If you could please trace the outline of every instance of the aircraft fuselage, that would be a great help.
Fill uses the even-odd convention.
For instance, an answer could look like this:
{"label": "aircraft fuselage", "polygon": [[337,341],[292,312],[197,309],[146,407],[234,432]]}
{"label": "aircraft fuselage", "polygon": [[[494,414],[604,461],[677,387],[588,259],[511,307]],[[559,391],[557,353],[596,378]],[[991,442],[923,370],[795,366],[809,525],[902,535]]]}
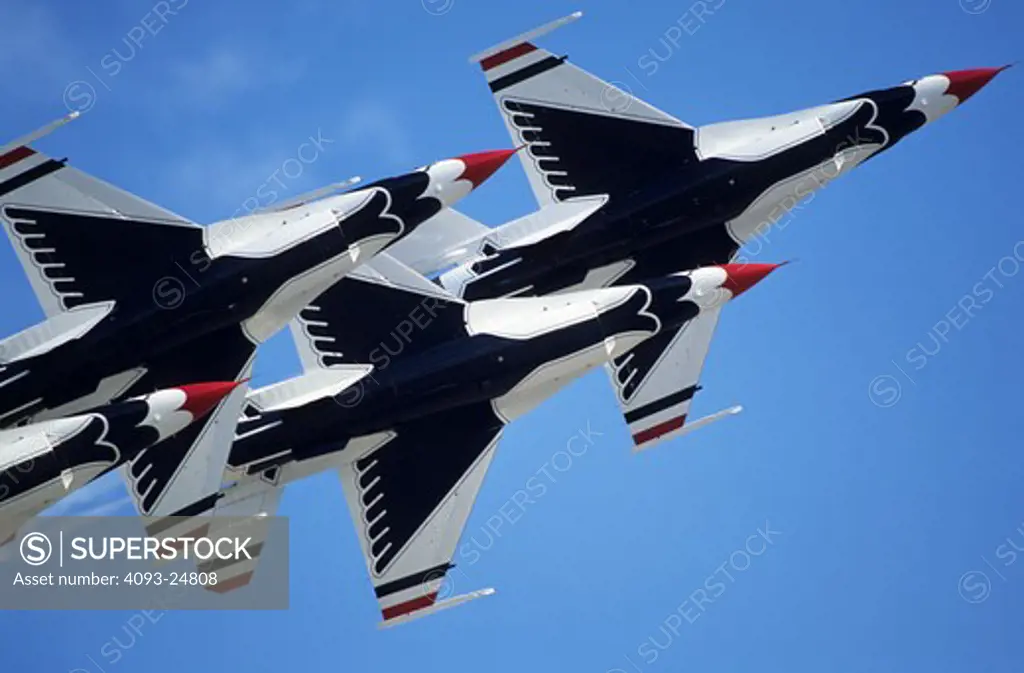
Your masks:
{"label": "aircraft fuselage", "polygon": [[[635,133],[658,133],[677,142],[678,148],[666,153],[665,166],[641,166],[632,182],[618,185],[602,183],[601,166],[573,166],[579,182],[590,187],[555,193],[566,199],[608,193],[608,202],[578,226],[524,246],[511,245],[480,257],[442,276],[440,284],[468,299],[547,293],[616,282],[638,282],[642,277],[628,272],[636,255],[659,257],[659,248],[671,247],[675,254],[656,264],[645,258],[643,273],[652,275],[726,261],[736,249],[764,232],[779,216],[828,183],[955,106],[955,102],[935,101],[943,94],[927,79],[784,115],[711,125],[692,130],[635,123]],[[558,128],[560,124],[581,123],[587,116],[529,107],[532,122]],[[615,267],[595,284],[589,274],[596,269]],[[653,137],[645,145],[658,144]]]}
{"label": "aircraft fuselage", "polygon": [[[153,291],[127,295],[127,299],[109,302],[104,316],[82,334],[71,335],[44,352],[0,366],[0,424],[6,426],[36,418],[77,412],[112,398],[76,406],[75,401],[89,397],[108,381],[121,375],[131,384],[130,370],[146,368],[147,362],[194,342],[224,330],[236,330],[239,343],[259,344],[281,329],[304,306],[358,265],[440,210],[440,202],[432,198],[421,199],[431,179],[424,171],[396,178],[285,213],[272,213],[219,223],[207,229],[182,229],[179,250],[167,250],[168,269],[133,269],[128,282],[147,284]],[[31,214],[34,218],[70,216],[39,211]],[[29,216],[9,207],[7,217]],[[73,224],[88,227],[88,221]]]}
{"label": "aircraft fuselage", "polygon": [[253,474],[297,460],[306,460],[343,449],[349,439],[390,430],[397,425],[444,411],[488,402],[504,424],[525,413],[580,375],[621,355],[652,336],[677,327],[698,315],[702,307],[690,299],[681,300],[693,286],[687,276],[674,276],[643,286],[627,286],[548,298],[483,301],[467,305],[466,323],[469,331],[421,352],[404,357],[396,355],[389,365],[375,370],[351,389],[296,408],[262,413],[250,405],[240,422],[228,466]]}

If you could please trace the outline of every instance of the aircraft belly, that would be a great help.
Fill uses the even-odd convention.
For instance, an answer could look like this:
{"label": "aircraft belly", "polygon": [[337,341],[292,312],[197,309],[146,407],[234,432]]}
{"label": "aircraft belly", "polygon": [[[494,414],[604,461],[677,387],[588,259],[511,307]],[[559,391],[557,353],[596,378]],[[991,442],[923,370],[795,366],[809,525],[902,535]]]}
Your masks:
{"label": "aircraft belly", "polygon": [[609,361],[610,357],[607,346],[602,342],[549,362],[536,368],[522,379],[511,390],[492,401],[494,409],[505,422],[509,422],[527,413],[565,386],[589,371]]}
{"label": "aircraft belly", "polygon": [[287,484],[326,470],[336,469],[353,460],[358,456],[384,445],[396,436],[391,431],[386,431],[349,439],[340,440],[332,452],[321,454],[309,459],[290,462],[281,468],[280,483]]}
{"label": "aircraft belly", "polygon": [[262,343],[286,326],[289,321],[296,317],[301,310],[323,292],[355,268],[357,260],[347,251],[327,260],[288,280],[279,287],[254,314],[242,323],[242,329],[247,336],[256,343]]}
{"label": "aircraft belly", "polygon": [[[257,482],[269,483],[281,487],[324,471],[338,468],[355,457],[385,444],[394,437],[394,432],[387,431],[351,438],[339,437],[336,445],[326,452],[319,452],[309,458],[295,459],[293,451],[299,446],[288,446],[287,438],[282,438],[281,452],[272,456],[264,456],[260,460],[246,464],[232,466],[227,474],[236,481],[236,488],[243,488],[246,483]],[[248,475],[247,471],[260,464],[268,464],[276,456],[280,458],[281,463]],[[302,450],[294,452],[301,454]]]}
{"label": "aircraft belly", "polygon": [[853,169],[880,149],[880,145],[863,145],[844,149],[831,158],[809,169],[778,182],[766,190],[738,216],[726,223],[727,232],[738,244],[742,245],[767,232],[771,226],[781,220],[802,202],[837,178]]}

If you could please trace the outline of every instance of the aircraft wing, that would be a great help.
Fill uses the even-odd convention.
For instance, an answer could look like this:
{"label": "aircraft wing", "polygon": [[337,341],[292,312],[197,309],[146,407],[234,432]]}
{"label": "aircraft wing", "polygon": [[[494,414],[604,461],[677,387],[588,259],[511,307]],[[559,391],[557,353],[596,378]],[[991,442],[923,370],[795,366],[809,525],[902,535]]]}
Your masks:
{"label": "aircraft wing", "polygon": [[606,194],[612,197],[628,194],[697,161],[694,145],[694,128],[633,96],[626,83],[611,84],[568,62],[567,58],[537,47],[533,40],[582,16],[580,12],[501,43],[470,58],[481,67],[514,143],[528,146],[519,156],[537,201],[542,206],[580,196]]}
{"label": "aircraft wing", "polygon": [[[0,151],[0,219],[47,318],[69,311],[79,305],[109,299],[125,300],[124,293],[145,293],[151,302],[153,285],[162,275],[178,275],[171,258],[184,266],[192,253],[203,249],[203,228],[176,214],[67,165],[67,159],[53,159],[26,144],[5,145]],[[137,270],[143,277],[131,278]]]}
{"label": "aircraft wing", "polygon": [[383,619],[381,626],[388,626],[432,613],[493,592],[488,589],[451,597],[453,582],[445,577],[453,567],[458,543],[495,452],[504,425],[489,403],[430,416],[396,426],[392,431],[361,439],[363,445],[346,447],[347,461],[338,471]]}
{"label": "aircraft wing", "polygon": [[176,514],[189,518],[168,517],[153,520],[147,527],[148,534],[157,537],[191,536],[210,533],[198,517],[223,516],[252,518],[252,528],[243,532],[257,544],[249,547],[251,559],[223,567],[199,569],[218,572],[218,583],[209,589],[223,593],[249,584],[256,569],[268,528],[259,529],[260,521],[275,513],[286,485],[325,470],[337,470],[383,620],[380,626],[389,626],[445,609],[492,592],[488,588],[452,598],[453,582],[445,577],[454,566],[456,548],[502,433],[503,424],[488,403],[397,425],[389,431],[351,439],[336,452],[255,472],[234,473],[239,480]]}

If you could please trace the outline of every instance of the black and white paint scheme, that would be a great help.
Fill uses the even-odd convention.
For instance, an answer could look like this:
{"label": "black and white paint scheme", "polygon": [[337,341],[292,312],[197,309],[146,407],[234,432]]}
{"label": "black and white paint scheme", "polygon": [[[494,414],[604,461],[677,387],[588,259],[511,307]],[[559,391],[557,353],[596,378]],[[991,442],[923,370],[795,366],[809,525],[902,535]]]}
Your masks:
{"label": "black and white paint scheme", "polygon": [[[0,342],[0,428],[61,417],[113,401],[196,380],[241,380],[248,376],[257,346],[284,327],[310,301],[350,271],[415,230],[422,223],[465,196],[509,158],[513,151],[485,152],[442,161],[350,191],[304,200],[203,227],[21,144],[0,155],[0,218],[48,319]],[[232,433],[231,423],[215,423],[217,417],[236,418],[244,399],[244,389],[232,394],[218,411],[153,452],[141,452],[123,471],[141,514],[168,514],[220,487],[220,476],[210,465],[223,464]]]}
{"label": "black and white paint scheme", "polygon": [[[386,255],[338,283],[300,313],[292,328],[306,372],[303,376],[250,393],[228,461],[236,482],[217,497],[194,505],[182,514],[263,512],[286,484],[327,469],[338,470],[385,620],[389,624],[452,605],[452,601],[437,603],[438,591],[503,429],[584,373],[624,356],[651,339],[676,330],[723,304],[768,274],[775,265],[720,266],[673,274],[644,283],[533,298],[507,298],[469,302],[451,295]],[[244,510],[246,500],[256,509]]]}
{"label": "black and white paint scheme", "polygon": [[50,420],[0,431],[0,546],[9,542],[23,525],[52,504],[131,460],[141,452],[167,440],[202,418],[239,384],[232,382],[216,382],[181,386],[101,407],[85,414]]}
{"label": "black and white paint scheme", "polygon": [[[527,145],[519,155],[540,210],[491,230],[456,212],[445,213],[435,224],[459,231],[450,241],[461,255],[423,249],[395,251],[397,257],[426,275],[440,274],[440,285],[467,299],[531,295],[638,282],[675,271],[735,261],[740,247],[762,236],[793,207],[824,186],[956,108],[993,79],[1003,69],[987,68],[933,75],[806,109],[769,117],[691,126],[574,65],[567,58],[535,46],[536,39],[581,17],[579,12],[511,39],[474,57],[480,66],[513,142]],[[665,335],[634,358],[636,370],[631,389],[620,401],[636,437],[679,422],[697,386],[698,369],[690,365],[687,353],[706,352],[718,319],[710,316],[684,333]]]}

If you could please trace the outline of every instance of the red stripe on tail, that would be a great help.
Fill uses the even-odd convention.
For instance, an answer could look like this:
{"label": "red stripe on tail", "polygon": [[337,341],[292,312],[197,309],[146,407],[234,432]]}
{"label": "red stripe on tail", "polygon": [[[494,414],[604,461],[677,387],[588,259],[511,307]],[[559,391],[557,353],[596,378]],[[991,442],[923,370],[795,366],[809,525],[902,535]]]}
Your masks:
{"label": "red stripe on tail", "polygon": [[482,59],[480,63],[483,70],[487,71],[521,56],[532,52],[536,50],[535,46],[529,43],[522,43],[520,44]]}
{"label": "red stripe on tail", "polygon": [[431,606],[436,602],[437,592],[436,592],[402,603],[386,608],[382,609],[382,614],[385,621]]}
{"label": "red stripe on tail", "polygon": [[0,169],[6,168],[26,158],[35,154],[34,150],[27,146],[20,146],[2,155],[0,158]]}
{"label": "red stripe on tail", "polygon": [[686,414],[666,421],[633,435],[634,444],[638,446],[682,427],[685,424]]}

